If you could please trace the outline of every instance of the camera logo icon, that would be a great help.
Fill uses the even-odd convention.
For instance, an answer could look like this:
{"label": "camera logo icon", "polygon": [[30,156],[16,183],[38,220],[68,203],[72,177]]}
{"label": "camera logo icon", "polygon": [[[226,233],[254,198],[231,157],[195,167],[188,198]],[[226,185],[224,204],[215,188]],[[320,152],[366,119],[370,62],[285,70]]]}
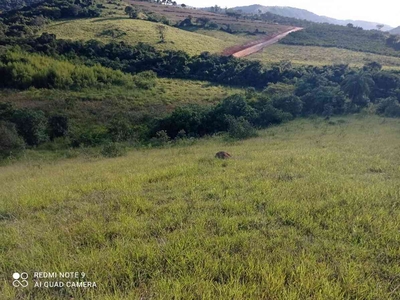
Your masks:
{"label": "camera logo icon", "polygon": [[16,272],[12,274],[13,279],[14,279],[12,283],[14,287],[27,287],[28,285],[28,280],[27,282],[28,277],[29,277],[27,273],[23,272],[21,274]]}

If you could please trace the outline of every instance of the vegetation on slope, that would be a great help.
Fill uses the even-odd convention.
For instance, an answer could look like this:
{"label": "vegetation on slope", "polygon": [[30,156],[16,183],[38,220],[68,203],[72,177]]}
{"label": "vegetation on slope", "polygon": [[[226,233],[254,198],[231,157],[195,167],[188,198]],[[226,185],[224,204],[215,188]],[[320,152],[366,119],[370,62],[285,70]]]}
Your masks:
{"label": "vegetation on slope", "polygon": [[376,30],[370,31],[363,30],[352,26],[343,26],[324,24],[314,24],[306,27],[304,30],[292,33],[280,41],[281,43],[293,45],[333,47],[349,49],[350,50],[360,51],[393,56],[400,56],[398,49],[397,41],[393,41],[393,37],[389,37],[385,34]]}
{"label": "vegetation on slope", "polygon": [[399,35],[400,33],[400,26],[398,27],[397,27],[391,30],[390,33],[392,34]]}
{"label": "vegetation on slope", "polygon": [[255,53],[245,58],[262,62],[269,65],[282,62],[283,61],[289,61],[294,65],[307,65],[320,66],[338,64],[345,64],[354,67],[361,67],[366,64],[373,62],[376,62],[380,64],[386,69],[400,69],[400,57],[387,56],[370,53],[337,48],[333,47],[326,47],[306,46],[294,45],[276,44],[263,49],[262,52]]}
{"label": "vegetation on slope", "polygon": [[76,2],[72,0],[45,0],[17,10],[7,11],[0,14],[1,25],[0,28],[0,37],[3,38],[3,36],[14,37],[29,36],[51,20],[55,20],[65,18],[75,18],[96,17],[100,15],[101,9],[97,6],[95,6],[93,0],[84,0]]}
{"label": "vegetation on slope", "polygon": [[[166,30],[165,35],[165,41],[161,42],[157,27],[157,23],[147,21],[116,17],[106,17],[108,18],[85,19],[74,20],[65,22],[65,21],[56,22],[44,27],[43,32],[53,33],[60,39],[67,39],[87,41],[91,39],[95,39],[104,42],[117,41],[123,41],[128,44],[135,45],[141,42],[151,45],[161,50],[180,50],[192,55],[196,55],[206,51],[213,53],[219,53],[231,46],[245,43],[249,38],[224,33],[205,35],[204,32],[192,32],[165,25]],[[229,39],[225,39],[228,35]]]}
{"label": "vegetation on slope", "polygon": [[[95,146],[109,142],[126,142],[156,145],[181,137],[197,137],[224,132],[235,138],[247,138],[254,135],[254,127],[262,128],[301,116],[316,114],[328,118],[334,115],[358,112],[363,109],[376,110],[378,114],[393,117],[399,116],[399,76],[395,73],[383,72],[379,63],[374,62],[364,66],[362,70],[352,69],[345,65],[317,68],[312,66],[293,68],[289,61],[266,69],[260,62],[250,61],[215,55],[206,52],[199,55],[191,56],[184,52],[171,50],[161,51],[147,44],[130,45],[125,42],[112,41],[108,45],[96,40],[82,41],[60,40],[54,34],[44,33],[39,37],[10,37],[8,33],[2,41],[9,48],[15,45],[28,52],[38,52],[53,58],[18,52],[7,52],[1,56],[0,70],[5,80],[2,87],[24,89],[40,88],[55,89],[55,91],[41,91],[38,95],[57,95],[59,89],[71,90],[65,94],[74,99],[90,94],[87,99],[104,99],[107,94],[111,98],[100,104],[90,104],[95,108],[83,111],[77,118],[76,110],[68,111],[75,101],[59,101],[49,109],[43,110],[39,108],[22,110],[16,105],[3,104],[2,129],[8,133],[9,139],[17,141],[21,136],[29,147],[41,146],[48,140],[62,139],[61,147]],[[167,116],[161,114],[173,108],[170,100],[157,97],[145,105],[142,96],[156,93],[157,76],[172,78],[203,80],[215,83],[247,88],[245,98],[242,94],[228,97],[221,103],[210,107],[194,106],[177,109]],[[98,18],[86,20],[71,20],[59,25],[63,28],[66,24],[107,23],[110,19]],[[122,30],[104,28],[106,34],[116,39]],[[98,111],[116,104],[115,115]],[[93,88],[101,88],[107,86],[110,90],[99,97],[99,92],[93,92]],[[153,27],[153,23],[123,18],[116,21],[131,22],[143,22]],[[125,89],[136,89],[140,92],[128,92],[120,98]],[[161,37],[160,44],[166,44],[165,31]],[[156,103],[160,105],[151,112],[150,108]],[[87,120],[87,126],[82,126],[81,120]],[[24,124],[31,124],[33,129],[27,129]],[[60,133],[52,134],[57,128],[61,128]],[[12,148],[3,152],[10,155]],[[190,98],[186,103],[197,102]],[[158,24],[165,30],[171,28]],[[85,33],[91,29],[82,27]]]}
{"label": "vegetation on slope", "polygon": [[[31,285],[22,290],[5,283],[0,293],[4,300],[31,297],[38,299],[131,299],[142,298],[283,299],[397,299],[400,267],[395,262],[399,255],[399,214],[395,213],[399,196],[399,121],[370,117],[333,119],[329,123],[320,119],[295,121],[284,126],[274,127],[262,132],[260,137],[246,142],[226,143],[217,137],[189,147],[177,147],[131,152],[125,157],[108,160],[78,159],[48,164],[27,162],[0,168],[0,200],[2,244],[0,263],[5,274],[12,274],[15,270],[34,271],[86,272],[86,281],[96,281],[97,289],[35,288]],[[213,158],[214,153],[222,149],[229,151],[235,158],[222,162]]]}
{"label": "vegetation on slope", "polygon": [[[234,13],[230,10],[224,10],[217,6],[213,7],[213,12],[197,9],[152,3],[145,1],[129,1],[137,11],[141,11],[145,13],[151,13],[162,16],[174,24],[179,24],[183,25],[182,22],[186,23],[187,19],[191,19],[191,23],[196,23],[196,26],[203,24],[208,26],[202,26],[212,29],[218,29],[233,33],[250,33],[263,32],[269,34],[274,34],[285,31],[287,30],[288,26],[283,25],[267,21],[263,21],[255,22],[249,18]],[[187,26],[181,26],[181,28],[185,28]]]}
{"label": "vegetation on slope", "polygon": [[[128,88],[134,88],[134,78],[132,75],[123,73],[121,71],[109,69],[98,65],[90,67],[83,65],[76,64],[66,61],[60,61],[44,56],[19,52],[13,52],[9,51],[1,56],[0,65],[0,75],[2,78],[0,85],[1,88],[9,88],[26,89],[31,87],[40,88],[71,89],[79,89],[88,87],[95,88],[106,87],[112,85],[124,86]],[[150,83],[151,78],[148,78]]]}
{"label": "vegetation on slope", "polygon": [[377,29],[377,25],[384,25],[381,29],[385,31],[393,28],[388,25],[385,25],[380,23],[364,21],[348,20],[340,20],[324,16],[321,16],[306,10],[292,7],[282,6],[274,6],[252,5],[248,5],[250,6],[235,7],[234,10],[238,10],[245,13],[254,14],[258,14],[267,12],[284,17],[310,21],[310,22],[323,23],[328,23],[338,25],[346,25],[351,22],[355,26],[359,26],[367,30],[372,30]]}

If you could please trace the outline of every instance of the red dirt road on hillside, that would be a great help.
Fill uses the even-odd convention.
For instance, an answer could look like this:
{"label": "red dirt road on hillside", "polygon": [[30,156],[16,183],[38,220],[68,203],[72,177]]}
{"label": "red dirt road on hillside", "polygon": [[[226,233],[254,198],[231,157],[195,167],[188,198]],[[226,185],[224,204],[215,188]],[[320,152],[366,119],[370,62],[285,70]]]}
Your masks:
{"label": "red dirt road on hillside", "polygon": [[223,55],[232,55],[238,58],[247,56],[260,51],[261,50],[266,47],[276,43],[285,37],[289,34],[303,29],[299,27],[292,27],[292,28],[282,33],[271,36],[268,36],[263,39],[251,42],[245,45],[239,46],[235,46],[224,50]]}

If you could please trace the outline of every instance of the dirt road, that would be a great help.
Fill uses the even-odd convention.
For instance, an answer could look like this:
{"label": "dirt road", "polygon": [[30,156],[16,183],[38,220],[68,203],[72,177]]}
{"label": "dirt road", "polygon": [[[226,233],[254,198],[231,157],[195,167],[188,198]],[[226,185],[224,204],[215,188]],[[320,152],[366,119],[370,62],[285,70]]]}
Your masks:
{"label": "dirt road", "polygon": [[231,55],[238,58],[247,56],[257,52],[261,50],[266,47],[276,43],[280,40],[287,36],[288,34],[304,29],[299,27],[296,27],[277,35],[270,37],[268,37],[263,40],[261,40],[257,43],[247,47],[241,50],[231,54]]}

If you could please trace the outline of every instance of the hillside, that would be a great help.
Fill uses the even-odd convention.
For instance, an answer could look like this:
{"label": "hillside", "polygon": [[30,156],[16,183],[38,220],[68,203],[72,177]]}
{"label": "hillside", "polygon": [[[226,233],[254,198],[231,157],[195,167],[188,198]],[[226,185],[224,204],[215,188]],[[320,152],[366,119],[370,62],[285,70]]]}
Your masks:
{"label": "hillside", "polygon": [[268,65],[285,61],[289,61],[294,65],[308,65],[319,66],[337,64],[347,64],[353,67],[361,67],[367,63],[376,62],[380,63],[385,69],[400,69],[400,57],[387,56],[364,52],[354,51],[332,47],[327,47],[305,46],[295,45],[277,44],[266,48],[259,52],[247,57],[247,59],[260,61]]}
{"label": "hillside", "polygon": [[312,23],[312,25],[307,26],[304,30],[292,33],[280,41],[283,44],[307,46],[333,47],[346,49],[356,51],[366,52],[391,56],[400,56],[400,44],[399,42],[388,37],[384,32],[363,30],[352,26],[341,26],[337,25]]}
{"label": "hillside", "polygon": [[[377,25],[382,23],[371,22],[359,20],[340,20],[324,16],[320,16],[304,9],[295,8],[291,7],[277,6],[249,5],[251,6],[242,6],[232,8],[235,10],[240,10],[244,12],[244,13],[257,14],[261,11],[263,13],[268,12],[282,16],[287,17],[310,21],[320,23],[328,23],[338,25],[346,25],[352,23],[354,26],[361,27],[366,30],[375,29]],[[392,29],[392,27],[386,24],[381,30],[387,31]]]}
{"label": "hillside", "polygon": [[396,28],[395,28],[390,31],[391,34],[395,34],[400,35],[400,26]]}
{"label": "hillside", "polygon": [[55,34],[58,38],[62,39],[81,40],[85,41],[93,39],[99,40],[103,42],[117,41],[123,41],[134,46],[140,42],[150,44],[161,50],[180,50],[192,55],[199,54],[206,51],[213,53],[219,53],[231,46],[244,43],[250,39],[255,38],[242,35],[234,35],[219,31],[211,32],[204,31],[194,32],[183,30],[170,26],[165,26],[167,29],[165,33],[165,42],[161,44],[157,27],[157,23],[141,20],[130,19],[127,17],[103,17],[105,18],[87,19],[80,19],[69,21],[61,21],[52,23],[42,29],[43,32]]}
{"label": "hillside", "polygon": [[[5,274],[11,274],[17,270],[74,270],[85,273],[85,282],[96,282],[98,288],[34,288],[33,284],[19,290],[6,282],[0,293],[3,300],[34,298],[39,299],[186,299],[206,297],[210,299],[288,299],[287,294],[294,299],[322,299],[343,299],[344,295],[359,299],[394,299],[399,266],[393,263],[399,255],[398,225],[400,218],[393,210],[398,205],[399,177],[399,121],[375,117],[355,118],[346,117],[326,122],[320,119],[298,121],[261,132],[260,137],[243,142],[228,143],[217,136],[193,145],[131,151],[127,156],[108,160],[85,156],[54,162],[28,161],[0,168],[0,201],[3,254],[0,260]],[[219,150],[229,151],[235,157],[227,162],[212,158]],[[69,281],[61,278],[56,281]]]}
{"label": "hillside", "polygon": [[[171,1],[101,0],[44,0],[38,4],[0,13],[0,268],[3,276],[0,285],[0,299],[81,300],[233,299],[242,300],[400,299],[399,231],[400,165],[400,37],[375,30],[306,21],[270,13],[250,15],[214,7],[213,12],[187,7]],[[227,51],[249,47],[272,46],[245,59],[230,55]]]}
{"label": "hillside", "polygon": [[269,34],[274,34],[285,31],[287,30],[288,26],[260,21],[256,22],[243,18],[238,18],[226,14],[218,13],[200,9],[190,8],[183,8],[179,6],[163,5],[141,1],[127,0],[127,3],[131,4],[136,8],[144,12],[151,12],[165,17],[174,23],[182,21],[190,16],[192,17],[193,21],[203,18],[207,19],[211,23],[217,24],[225,30],[232,32],[242,32],[253,33],[257,31]]}
{"label": "hillside", "polygon": [[32,4],[41,2],[43,0],[2,0],[0,3],[0,11],[2,11],[16,9],[20,8],[24,6],[28,6]]}

